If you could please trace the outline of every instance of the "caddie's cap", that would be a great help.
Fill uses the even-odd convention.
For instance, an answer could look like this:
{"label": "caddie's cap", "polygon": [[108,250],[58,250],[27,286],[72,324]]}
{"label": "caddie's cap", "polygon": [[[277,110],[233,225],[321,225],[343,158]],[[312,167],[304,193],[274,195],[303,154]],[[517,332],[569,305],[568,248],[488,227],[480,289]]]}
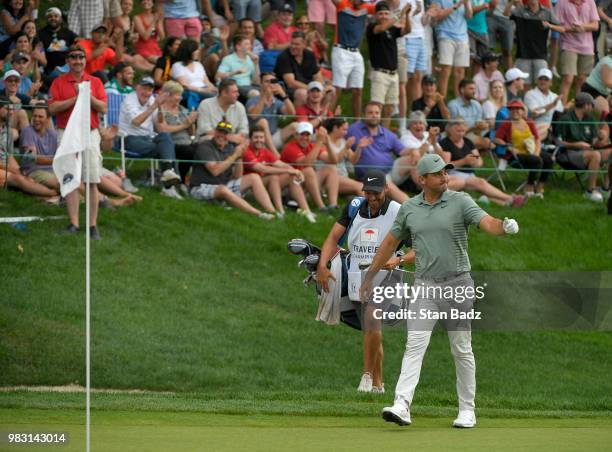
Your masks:
{"label": "caddie's cap", "polygon": [[445,162],[439,155],[435,154],[425,154],[419,161],[417,165],[417,171],[420,176],[432,173],[436,173],[444,169],[453,169],[454,165]]}
{"label": "caddie's cap", "polygon": [[363,192],[374,192],[379,193],[383,191],[386,184],[386,177],[385,173],[380,170],[376,169],[369,169],[363,179]]}

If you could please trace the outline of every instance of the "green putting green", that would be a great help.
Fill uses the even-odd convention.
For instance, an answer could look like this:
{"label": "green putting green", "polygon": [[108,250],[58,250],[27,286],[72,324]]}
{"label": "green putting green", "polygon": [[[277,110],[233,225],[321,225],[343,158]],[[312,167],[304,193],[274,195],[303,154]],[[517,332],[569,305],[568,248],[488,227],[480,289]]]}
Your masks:
{"label": "green putting green", "polygon": [[[494,450],[533,451],[608,450],[612,440],[612,419],[607,417],[586,419],[582,418],[562,419],[524,418],[519,419],[479,418],[477,427],[469,430],[451,429],[452,418],[414,416],[412,426],[401,427],[386,423],[379,417],[330,417],[251,415],[228,415],[158,412],[94,411],[92,415],[92,451],[155,451],[247,450],[252,451],[297,450],[419,450]],[[46,446],[46,450],[71,451],[84,451],[84,411],[66,410],[2,409],[0,413],[1,451],[41,450],[43,446],[6,445],[6,432],[67,432],[70,440],[65,445]]]}

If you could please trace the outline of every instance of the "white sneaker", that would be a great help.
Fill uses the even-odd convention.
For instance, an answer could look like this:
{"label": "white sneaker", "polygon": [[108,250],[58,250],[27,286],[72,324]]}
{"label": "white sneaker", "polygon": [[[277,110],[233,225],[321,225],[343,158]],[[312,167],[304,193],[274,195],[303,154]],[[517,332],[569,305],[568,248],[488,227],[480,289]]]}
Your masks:
{"label": "white sneaker", "polygon": [[368,373],[364,373],[362,376],[360,383],[358,387],[358,392],[372,392],[373,386],[373,381],[371,375]]}
{"label": "white sneaker", "polygon": [[500,158],[498,164],[498,170],[503,172],[504,171],[507,169],[508,164],[508,160],[504,159],[505,158]]}
{"label": "white sneaker", "polygon": [[285,219],[285,212],[282,212],[278,211],[274,213],[277,219],[282,221],[283,220]]}
{"label": "white sneaker", "polygon": [[298,216],[299,215],[303,216],[311,223],[316,223],[316,215],[311,211],[306,211],[302,209],[297,209]]}
{"label": "white sneaker", "polygon": [[122,179],[122,186],[123,190],[129,193],[137,193],[139,189],[133,185],[133,184],[129,178],[126,177]]}
{"label": "white sneaker", "polygon": [[385,421],[389,422],[393,422],[401,426],[405,426],[411,424],[410,412],[404,406],[397,404],[392,405],[394,406],[383,408],[381,415]]}
{"label": "white sneaker", "polygon": [[275,217],[275,215],[265,212],[263,212],[258,215],[258,218],[269,221],[274,219]]}
{"label": "white sneaker", "polygon": [[190,196],[189,192],[189,188],[185,184],[181,183],[179,186],[179,189],[183,196],[188,197]]}
{"label": "white sneaker", "polygon": [[376,386],[373,386],[371,392],[374,393],[383,394],[385,393],[385,389],[384,384],[383,382],[380,387]]}
{"label": "white sneaker", "polygon": [[164,171],[163,172],[161,178],[161,182],[165,184],[166,185],[175,185],[180,184],[181,181],[179,176],[175,173],[173,169],[168,169]]}
{"label": "white sneaker", "polygon": [[167,197],[172,198],[179,200],[183,200],[183,198],[177,191],[175,186],[169,186],[171,187],[161,189],[161,193],[162,195]]}
{"label": "white sneaker", "polygon": [[483,195],[479,197],[477,201],[479,204],[488,205],[490,204],[490,200],[489,199],[486,195]]}
{"label": "white sneaker", "polygon": [[457,418],[453,422],[453,426],[460,428],[473,428],[476,424],[476,419],[474,411],[468,410],[460,410]]}
{"label": "white sneaker", "polygon": [[594,190],[590,192],[585,192],[583,196],[591,201],[596,202],[601,202],[603,201],[603,197],[601,193],[598,190]]}

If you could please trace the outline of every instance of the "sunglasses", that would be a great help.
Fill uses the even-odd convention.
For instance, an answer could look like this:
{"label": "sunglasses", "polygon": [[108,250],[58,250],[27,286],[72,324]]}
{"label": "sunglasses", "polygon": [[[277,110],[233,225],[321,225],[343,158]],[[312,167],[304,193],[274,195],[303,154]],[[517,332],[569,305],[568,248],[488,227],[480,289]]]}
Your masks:
{"label": "sunglasses", "polygon": [[85,55],[81,54],[71,54],[67,56],[69,59],[78,60],[83,60],[85,59]]}
{"label": "sunglasses", "polygon": [[220,122],[217,126],[217,129],[221,129],[224,131],[231,131],[233,128],[232,124],[224,122]]}
{"label": "sunglasses", "polygon": [[21,80],[13,77],[10,77],[5,80],[5,83],[19,83],[20,81]]}

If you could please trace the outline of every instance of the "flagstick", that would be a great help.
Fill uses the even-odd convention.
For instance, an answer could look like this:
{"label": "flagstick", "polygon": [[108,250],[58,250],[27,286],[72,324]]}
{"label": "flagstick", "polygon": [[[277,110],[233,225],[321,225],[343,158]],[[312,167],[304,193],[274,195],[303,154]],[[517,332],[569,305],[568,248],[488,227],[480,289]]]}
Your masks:
{"label": "flagstick", "polygon": [[[91,409],[90,402],[91,385],[90,378],[90,286],[90,182],[90,157],[91,135],[91,127],[90,120],[84,122],[89,125],[87,144],[85,151],[85,166],[87,173],[85,201],[86,205],[86,228],[85,232],[86,242],[86,452],[90,452],[90,443],[91,417],[90,413]],[[91,105],[84,113],[90,116]],[[90,95],[89,88],[87,95]]]}

